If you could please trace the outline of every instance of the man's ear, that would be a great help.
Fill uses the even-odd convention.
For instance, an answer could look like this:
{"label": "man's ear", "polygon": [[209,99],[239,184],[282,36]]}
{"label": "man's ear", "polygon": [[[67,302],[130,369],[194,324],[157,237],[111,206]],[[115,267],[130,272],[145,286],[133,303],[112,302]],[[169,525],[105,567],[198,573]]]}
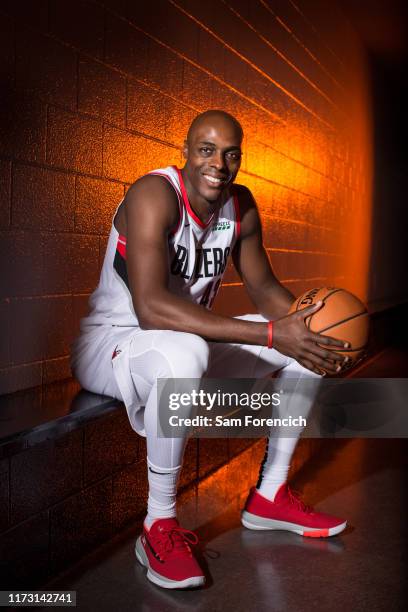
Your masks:
{"label": "man's ear", "polygon": [[188,157],[188,142],[189,141],[185,140],[183,146],[183,155],[184,159],[187,159]]}

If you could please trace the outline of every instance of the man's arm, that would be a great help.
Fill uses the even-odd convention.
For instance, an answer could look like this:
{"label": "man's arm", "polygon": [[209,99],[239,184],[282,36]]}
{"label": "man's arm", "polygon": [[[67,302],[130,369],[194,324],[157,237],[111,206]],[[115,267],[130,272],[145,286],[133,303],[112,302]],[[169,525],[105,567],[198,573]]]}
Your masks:
{"label": "man's arm", "polygon": [[[165,329],[193,333],[209,340],[247,344],[266,345],[268,335],[267,324],[251,322],[215,314],[170,292],[168,288],[169,282],[168,237],[170,231],[177,224],[178,210],[177,199],[173,189],[160,177],[148,176],[137,181],[128,192],[125,202],[127,233],[127,267],[129,282],[134,308],[142,329]],[[333,353],[315,345],[317,339],[320,344],[344,347],[342,342],[309,332],[302,321],[319,307],[313,306],[275,322],[274,345],[277,349],[302,361],[305,366],[314,371],[320,373],[319,366],[334,371],[332,361]],[[283,313],[285,306],[281,300],[280,307]],[[313,344],[313,348],[306,347],[305,343]]]}
{"label": "man's arm", "polygon": [[[262,227],[255,201],[251,193],[246,187],[236,186],[238,194],[241,214],[241,236],[233,251],[233,258],[234,264],[251,298],[258,310],[264,317],[274,321],[274,347],[284,354],[294,357],[304,366],[317,372],[316,365],[323,365],[321,360],[335,360],[327,370],[334,373],[344,360],[335,353],[323,349],[316,344],[331,346],[335,349],[334,339],[330,338],[331,343],[324,340],[325,336],[309,332],[304,323],[305,318],[322,307],[323,303],[313,306],[313,310],[305,309],[300,312],[286,315],[295,298],[279,281],[274,274],[268,255],[263,245],[262,232]],[[343,343],[338,342],[337,346],[344,347]]]}

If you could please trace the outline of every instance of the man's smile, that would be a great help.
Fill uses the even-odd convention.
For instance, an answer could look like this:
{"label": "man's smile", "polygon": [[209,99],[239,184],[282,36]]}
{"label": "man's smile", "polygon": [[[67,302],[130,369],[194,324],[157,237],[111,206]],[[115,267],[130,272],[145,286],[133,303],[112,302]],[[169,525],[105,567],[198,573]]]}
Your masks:
{"label": "man's smile", "polygon": [[230,177],[222,176],[223,177],[218,177],[208,173],[201,173],[204,178],[207,184],[212,187],[219,187],[224,185],[229,181]]}

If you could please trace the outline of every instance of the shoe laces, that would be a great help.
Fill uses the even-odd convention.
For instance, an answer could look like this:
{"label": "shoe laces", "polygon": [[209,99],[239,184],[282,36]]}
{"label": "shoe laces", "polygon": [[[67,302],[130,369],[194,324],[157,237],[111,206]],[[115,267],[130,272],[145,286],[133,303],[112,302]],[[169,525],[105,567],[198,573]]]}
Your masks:
{"label": "shoe laces", "polygon": [[301,494],[299,491],[292,490],[288,485],[287,490],[287,491],[290,503],[296,507],[297,509],[306,513],[310,513],[314,510],[313,509],[312,507],[307,505],[302,501],[301,496],[300,498]]}
{"label": "shoe laces", "polygon": [[191,556],[191,551],[190,546],[198,544],[199,540],[196,534],[192,531],[179,527],[173,527],[168,529],[164,528],[159,528],[158,532],[155,539],[155,543],[161,556],[167,556],[170,554],[173,556]]}

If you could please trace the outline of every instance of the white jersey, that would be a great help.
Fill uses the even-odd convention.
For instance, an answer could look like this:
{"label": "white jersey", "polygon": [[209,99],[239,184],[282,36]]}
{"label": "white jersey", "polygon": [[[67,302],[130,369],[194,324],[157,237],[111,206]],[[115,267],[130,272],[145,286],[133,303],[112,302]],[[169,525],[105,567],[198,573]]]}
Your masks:
{"label": "white jersey", "polygon": [[[148,174],[161,176],[168,180],[175,190],[179,204],[179,221],[177,226],[168,237],[169,261],[169,291],[192,302],[211,308],[221,283],[228,259],[240,232],[240,221],[238,199],[232,187],[232,194],[222,207],[212,215],[206,223],[202,222],[191,208],[180,170],[173,165],[163,169],[154,170]],[[99,285],[90,298],[90,314],[81,320],[81,329],[86,330],[89,326],[102,325],[110,325],[128,327],[140,327],[134,310],[128,282],[126,259],[126,238],[120,235],[112,222],[112,226],[102,269]]]}

